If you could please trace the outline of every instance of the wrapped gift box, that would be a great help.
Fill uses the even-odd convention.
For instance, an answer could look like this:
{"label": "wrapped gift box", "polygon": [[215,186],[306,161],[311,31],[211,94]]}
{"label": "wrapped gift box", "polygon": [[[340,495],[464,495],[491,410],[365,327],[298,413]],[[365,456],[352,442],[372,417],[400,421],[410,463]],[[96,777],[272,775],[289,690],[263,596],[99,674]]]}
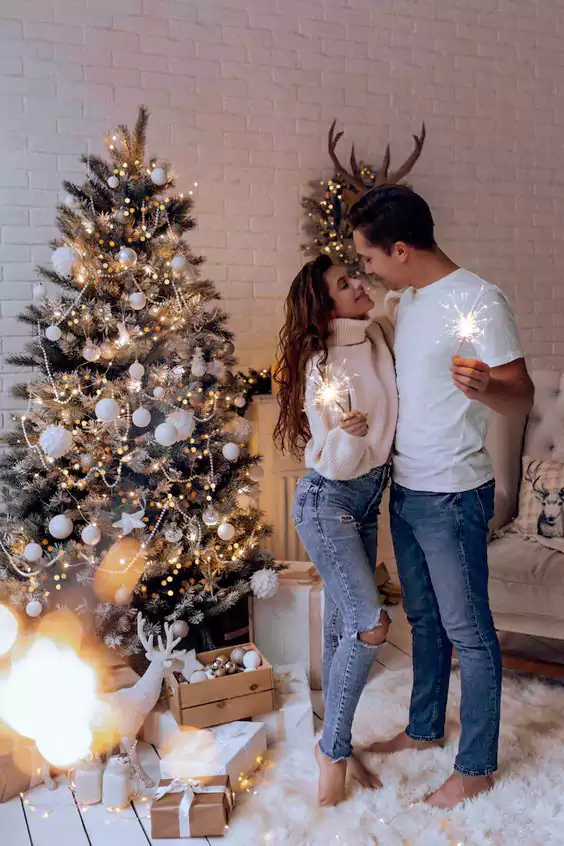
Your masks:
{"label": "wrapped gift box", "polygon": [[184,781],[177,779],[161,779],[151,809],[151,834],[153,839],[180,838],[215,836],[223,836],[225,832],[233,805],[233,798],[229,776],[221,775],[201,777]]}
{"label": "wrapped gift box", "polygon": [[289,569],[279,573],[279,590],[272,599],[253,600],[253,627],[255,643],[274,665],[289,665],[302,664],[305,668],[312,689],[321,690],[323,593],[321,580],[310,562],[289,562]]}
{"label": "wrapped gift box", "polygon": [[265,726],[267,741],[269,745],[276,743],[307,744],[313,746],[315,730],[312,705],[309,686],[305,669],[302,665],[290,665],[292,666],[275,667],[275,680],[279,709],[270,713],[261,715],[252,719],[259,721]]}
{"label": "wrapped gift box", "polygon": [[238,792],[244,788],[247,777],[259,768],[265,756],[267,744],[265,728],[260,722],[235,722],[204,731],[182,731],[168,754],[161,759],[161,777],[178,778],[195,778],[201,775],[228,775],[234,790]]}
{"label": "wrapped gift box", "polygon": [[0,803],[6,802],[44,782],[51,785],[50,767],[31,741],[13,733],[1,730],[0,741],[5,752],[0,753]]}

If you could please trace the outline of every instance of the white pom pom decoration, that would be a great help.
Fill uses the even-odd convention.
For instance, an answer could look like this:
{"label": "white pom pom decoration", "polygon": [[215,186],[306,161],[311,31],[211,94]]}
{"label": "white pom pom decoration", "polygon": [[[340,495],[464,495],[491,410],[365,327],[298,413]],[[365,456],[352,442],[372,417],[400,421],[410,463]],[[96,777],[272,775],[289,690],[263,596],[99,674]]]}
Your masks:
{"label": "white pom pom decoration", "polygon": [[117,420],[119,413],[119,404],[112,398],[105,398],[100,400],[96,403],[95,410],[96,417],[102,422],[107,423],[115,422]]}
{"label": "white pom pom decoration", "polygon": [[269,568],[265,568],[255,572],[251,578],[251,588],[255,596],[259,599],[269,599],[275,596],[278,590],[278,577],[275,571]]}
{"label": "white pom pom decoration", "polygon": [[130,376],[134,379],[139,380],[144,376],[145,370],[144,366],[137,361],[134,361],[128,369]]}
{"label": "white pom pom decoration", "polygon": [[151,175],[151,179],[154,184],[158,186],[164,186],[168,180],[168,176],[165,169],[160,167],[157,167],[152,170]]}
{"label": "white pom pom decoration", "polygon": [[252,481],[257,482],[261,480],[264,476],[264,472],[263,468],[259,465],[255,465],[249,469],[248,474],[249,477]]}
{"label": "white pom pom decoration", "polygon": [[155,399],[160,400],[165,397],[165,389],[161,386],[156,386],[153,391],[153,395]]}
{"label": "white pom pom decoration", "polygon": [[135,426],[139,428],[146,428],[150,424],[151,420],[151,416],[150,411],[143,407],[140,407],[133,412],[132,416],[132,420]]}
{"label": "white pom pom decoration", "polygon": [[222,449],[222,453],[225,459],[231,462],[236,462],[240,454],[240,449],[238,445],[232,442],[229,442],[224,445]]}
{"label": "white pom pom decoration", "polygon": [[81,538],[84,543],[89,546],[95,546],[101,541],[102,534],[99,528],[94,524],[91,523],[86,525],[83,529],[81,533]]}
{"label": "white pom pom decoration", "polygon": [[178,435],[177,440],[179,441],[188,439],[192,434],[195,428],[194,413],[182,409],[169,414],[166,419],[166,422],[171,424],[176,428]]}
{"label": "white pom pom decoration", "polygon": [[237,396],[234,401],[235,406],[240,409],[245,407],[246,403],[246,398],[243,396]]}
{"label": "white pom pom decoration", "polygon": [[139,291],[135,291],[130,294],[128,299],[131,307],[135,310],[140,310],[144,308],[147,302],[145,294]]}
{"label": "white pom pom decoration", "polygon": [[261,665],[262,661],[261,657],[257,651],[251,649],[246,651],[243,659],[243,664],[246,669],[256,669]]}
{"label": "white pom pom decoration", "polygon": [[155,440],[162,446],[168,447],[174,444],[178,439],[178,431],[172,423],[164,422],[159,425],[155,430]]}
{"label": "white pom pom decoration", "polygon": [[236,532],[235,528],[232,524],[228,523],[223,523],[218,526],[217,533],[220,539],[224,541],[231,541],[235,536]]}
{"label": "white pom pom decoration", "polygon": [[113,175],[108,178],[107,183],[110,188],[114,189],[118,187],[120,183],[119,184],[119,179],[117,176]]}
{"label": "white pom pom decoration", "polygon": [[41,434],[39,440],[39,444],[44,453],[49,457],[55,459],[62,457],[69,452],[73,444],[73,437],[71,432],[61,426],[53,425],[47,427]]}
{"label": "white pom pom decoration", "polygon": [[27,603],[25,611],[28,617],[32,618],[36,618],[40,616],[43,610],[42,604],[37,600],[32,600]]}
{"label": "white pom pom decoration", "polygon": [[137,262],[137,253],[132,248],[128,247],[122,247],[119,252],[118,257],[119,262],[123,267],[127,268],[131,268],[135,266]]}
{"label": "white pom pom decoration", "polygon": [[91,469],[94,465],[95,461],[94,457],[88,454],[82,454],[80,457],[80,463],[83,470],[87,470]]}
{"label": "white pom pom decoration", "polygon": [[61,276],[70,276],[79,257],[77,251],[72,247],[66,246],[62,246],[55,249],[52,254],[51,259],[52,264],[57,274]]}
{"label": "white pom pom decoration", "polygon": [[190,264],[188,258],[183,254],[178,254],[173,257],[171,261],[171,265],[172,269],[176,272],[182,272],[187,270]]}
{"label": "white pom pom decoration", "polygon": [[57,342],[62,336],[62,331],[58,326],[54,325],[49,325],[45,331],[45,335],[47,339],[53,342]]}
{"label": "white pom pom decoration", "polygon": [[42,547],[38,543],[34,542],[29,542],[26,546],[24,550],[24,556],[27,561],[36,563],[42,558],[43,554]]}
{"label": "white pom pom decoration", "polygon": [[52,518],[49,523],[49,531],[52,536],[57,539],[65,539],[73,532],[73,523],[65,514],[59,514]]}

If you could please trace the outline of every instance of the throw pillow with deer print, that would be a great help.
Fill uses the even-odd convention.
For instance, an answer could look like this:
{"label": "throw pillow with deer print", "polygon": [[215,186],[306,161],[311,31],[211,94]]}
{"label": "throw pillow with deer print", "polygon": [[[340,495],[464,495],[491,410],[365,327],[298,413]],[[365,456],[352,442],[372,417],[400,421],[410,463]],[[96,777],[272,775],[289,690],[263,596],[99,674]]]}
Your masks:
{"label": "throw pillow with deer print", "polygon": [[537,536],[548,541],[564,541],[564,462],[555,460],[534,460],[529,457],[524,457],[519,503],[519,515],[514,524],[515,529],[528,536]]}

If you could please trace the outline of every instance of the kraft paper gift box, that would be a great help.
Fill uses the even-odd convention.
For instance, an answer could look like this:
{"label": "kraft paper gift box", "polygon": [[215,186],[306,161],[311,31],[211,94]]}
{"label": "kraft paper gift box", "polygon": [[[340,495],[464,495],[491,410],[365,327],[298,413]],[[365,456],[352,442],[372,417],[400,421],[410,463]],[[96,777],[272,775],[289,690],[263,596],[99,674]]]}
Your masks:
{"label": "kraft paper gift box", "polygon": [[196,778],[202,775],[214,775],[225,774],[230,777],[233,790],[237,792],[243,789],[245,778],[258,769],[264,758],[267,747],[266,732],[262,723],[238,721],[207,730],[182,731],[170,752],[161,759],[161,777]]}
{"label": "kraft paper gift box", "polygon": [[161,779],[153,800],[151,811],[151,835],[153,839],[180,838],[215,836],[224,836],[233,804],[233,796],[228,775],[217,775],[184,780],[180,779]]}
{"label": "kraft paper gift box", "polygon": [[269,745],[276,743],[299,744],[306,744],[313,745],[315,734],[313,712],[309,686],[304,667],[299,664],[274,668],[279,709],[270,713],[254,718],[265,726],[267,741]]}
{"label": "kraft paper gift box", "polygon": [[14,733],[0,729],[0,742],[2,749],[0,753],[0,803],[6,802],[44,782],[49,786],[53,786],[50,767],[41,755],[32,741],[22,738]]}
{"label": "kraft paper gift box", "polygon": [[301,664],[305,666],[311,689],[321,690],[323,593],[322,582],[311,562],[289,562],[289,569],[279,573],[279,590],[272,599],[253,600],[253,626],[255,643],[273,665],[288,665]]}

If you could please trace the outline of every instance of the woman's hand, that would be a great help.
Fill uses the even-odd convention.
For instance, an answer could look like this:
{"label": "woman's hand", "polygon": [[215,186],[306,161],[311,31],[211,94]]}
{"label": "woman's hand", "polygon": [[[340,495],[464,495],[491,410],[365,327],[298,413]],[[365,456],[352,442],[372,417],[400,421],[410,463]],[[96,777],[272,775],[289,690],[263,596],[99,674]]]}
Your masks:
{"label": "woman's hand", "polygon": [[351,436],[363,437],[368,433],[367,415],[359,411],[352,411],[342,415],[340,423],[340,427]]}

